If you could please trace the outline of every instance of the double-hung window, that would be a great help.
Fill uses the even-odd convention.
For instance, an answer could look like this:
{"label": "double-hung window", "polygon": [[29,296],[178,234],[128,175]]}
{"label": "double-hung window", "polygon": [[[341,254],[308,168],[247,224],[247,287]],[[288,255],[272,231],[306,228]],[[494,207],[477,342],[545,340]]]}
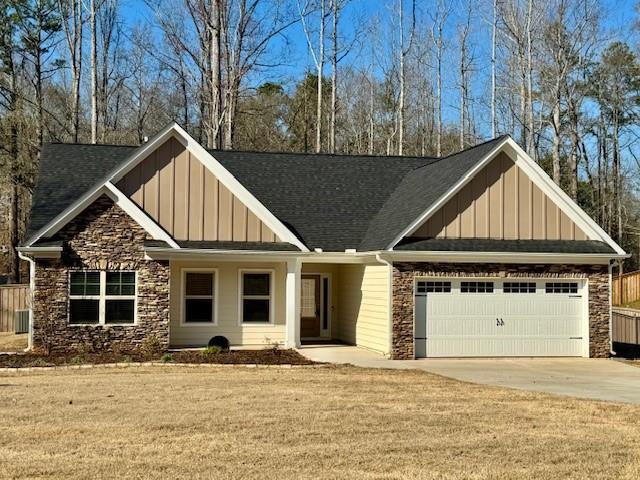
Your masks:
{"label": "double-hung window", "polygon": [[272,299],[273,280],[271,271],[242,271],[240,284],[241,292],[240,312],[241,318],[241,322],[245,324],[257,324],[272,323],[272,319],[273,297]]}
{"label": "double-hung window", "polygon": [[184,292],[183,317],[183,323],[188,324],[215,324],[215,292],[216,272],[213,270],[204,271],[202,270],[184,271],[183,292]]}
{"label": "double-hung window", "polygon": [[69,282],[69,324],[131,324],[135,323],[136,297],[136,273],[128,271],[81,271],[70,273]]}

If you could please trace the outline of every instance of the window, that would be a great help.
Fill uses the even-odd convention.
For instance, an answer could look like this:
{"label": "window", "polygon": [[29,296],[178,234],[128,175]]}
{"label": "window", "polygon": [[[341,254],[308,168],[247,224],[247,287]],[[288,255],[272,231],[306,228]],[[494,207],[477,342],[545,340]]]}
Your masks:
{"label": "window", "polygon": [[545,285],[545,292],[552,294],[578,294],[578,282],[547,282]]}
{"label": "window", "polygon": [[104,323],[109,324],[119,324],[134,323],[135,315],[135,272],[106,272],[105,311],[105,316]]}
{"label": "window", "polygon": [[247,324],[271,323],[272,297],[272,272],[241,272],[241,322]]}
{"label": "window", "polygon": [[69,280],[69,324],[132,324],[135,320],[136,286],[136,272],[127,272],[83,271],[81,272],[71,272]]}
{"label": "window", "polygon": [[462,281],[461,284],[461,293],[493,293],[494,289],[494,284],[495,283],[491,282]]}
{"label": "window", "polygon": [[503,293],[536,293],[536,282],[504,282],[503,287]]}
{"label": "window", "polygon": [[418,281],[416,287],[418,293],[451,293],[451,282],[433,281]]}
{"label": "window", "polygon": [[184,323],[215,323],[216,319],[214,314],[215,298],[215,291],[216,271],[185,271],[183,288],[184,294],[184,314],[183,319]]}

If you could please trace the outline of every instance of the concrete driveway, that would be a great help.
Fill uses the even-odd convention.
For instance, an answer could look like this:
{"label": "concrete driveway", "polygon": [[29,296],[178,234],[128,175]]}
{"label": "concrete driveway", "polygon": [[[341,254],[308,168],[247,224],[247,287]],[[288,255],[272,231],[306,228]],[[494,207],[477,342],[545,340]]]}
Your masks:
{"label": "concrete driveway", "polygon": [[300,349],[301,353],[317,361],[352,364],[358,366],[372,368],[417,369],[468,382],[591,399],[614,401],[640,404],[640,368],[628,365],[620,361],[607,359],[561,358],[442,359],[425,359],[410,361],[395,361],[389,360],[376,353],[356,347],[332,345],[334,346],[311,346]]}

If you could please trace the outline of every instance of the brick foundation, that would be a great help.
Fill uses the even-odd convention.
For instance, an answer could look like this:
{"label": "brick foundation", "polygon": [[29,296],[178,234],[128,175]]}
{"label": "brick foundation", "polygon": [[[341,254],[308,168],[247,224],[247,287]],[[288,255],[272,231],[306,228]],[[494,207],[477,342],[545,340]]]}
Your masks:
{"label": "brick foundation", "polygon": [[393,294],[392,359],[414,359],[414,277],[462,277],[484,277],[507,278],[527,277],[550,278],[580,278],[588,280],[589,319],[589,328],[590,332],[589,347],[591,357],[608,357],[610,353],[609,326],[609,284],[608,267],[604,265],[540,265],[472,264],[401,263],[393,263]]}
{"label": "brick foundation", "polygon": [[[130,350],[140,347],[146,338],[155,336],[164,347],[169,345],[169,262],[144,260],[144,240],[149,237],[142,228],[106,196],[102,196],[71,222],[55,235],[63,241],[63,250],[60,260],[37,259],[35,277],[33,346],[37,350],[53,350],[95,351],[115,349]],[[108,270],[135,270],[137,274],[137,323],[133,325],[118,326],[104,325],[68,325],[68,280],[70,271],[87,269]]]}

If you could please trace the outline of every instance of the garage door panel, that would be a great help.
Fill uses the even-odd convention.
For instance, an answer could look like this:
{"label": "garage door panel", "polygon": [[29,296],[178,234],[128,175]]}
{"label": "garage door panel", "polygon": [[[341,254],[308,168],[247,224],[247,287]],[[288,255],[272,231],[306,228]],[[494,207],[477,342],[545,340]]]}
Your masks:
{"label": "garage door panel", "polygon": [[583,336],[585,321],[583,299],[580,295],[554,294],[544,292],[541,284],[535,293],[504,293],[496,281],[496,289],[491,293],[462,293],[457,289],[449,293],[428,293],[426,297],[416,298],[416,356],[443,357],[474,356],[581,356],[584,347]]}
{"label": "garage door panel", "polygon": [[[458,351],[459,339],[454,338],[430,340],[428,345],[429,351],[429,357],[449,357],[453,356],[460,357],[504,356],[580,356],[582,347],[579,338],[568,342],[564,337],[556,338],[547,338],[542,342],[537,338],[517,338],[507,341],[502,337],[478,337],[470,338],[466,337],[465,342],[465,347],[464,351]],[[459,352],[454,355],[450,354],[453,351]]]}

